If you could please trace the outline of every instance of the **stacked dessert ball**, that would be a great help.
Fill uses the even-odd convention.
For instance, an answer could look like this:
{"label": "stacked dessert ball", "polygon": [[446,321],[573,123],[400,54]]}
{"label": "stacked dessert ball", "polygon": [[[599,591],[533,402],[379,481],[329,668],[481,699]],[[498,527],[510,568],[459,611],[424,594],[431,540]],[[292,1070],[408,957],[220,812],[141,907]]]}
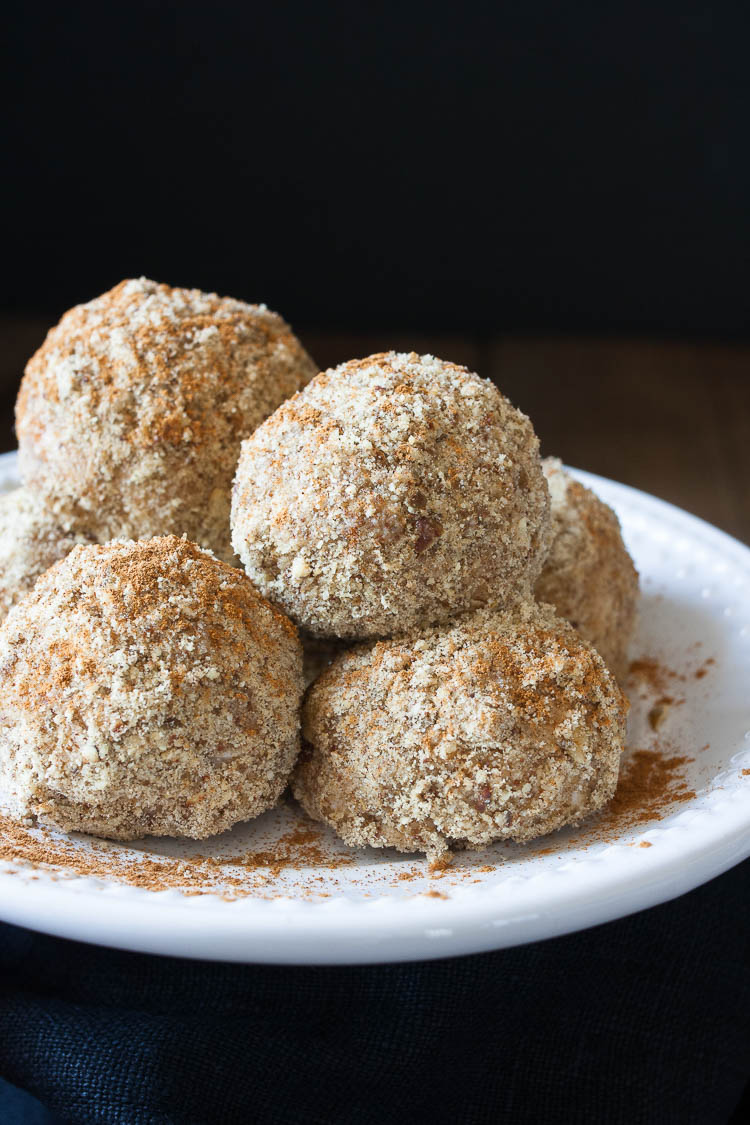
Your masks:
{"label": "stacked dessert ball", "polygon": [[143,279],[123,282],[110,292],[67,313],[28,365],[16,405],[19,458],[24,487],[0,500],[0,612],[10,611],[0,629],[0,775],[18,812],[58,826],[124,839],[151,833],[205,837],[258,814],[279,800],[299,749],[299,709],[303,685],[301,647],[294,626],[259,594],[243,573],[214,557],[232,560],[229,525],[231,483],[242,438],[315,373],[316,367],[282,319],[265,308],[193,290],[174,289]]}
{"label": "stacked dessert ball", "polygon": [[257,593],[243,574],[185,539],[169,536],[136,542],[120,541],[104,546],[77,547],[39,579],[30,595],[15,606],[0,629],[0,669],[4,690],[0,714],[1,765],[9,771],[15,801],[23,811],[62,828],[122,839],[154,834],[204,838],[271,808],[284,790],[299,750],[299,708],[302,691],[302,654],[294,625]]}
{"label": "stacked dessert ball", "polygon": [[624,731],[625,707],[621,693],[596,652],[548,608],[525,600],[506,612],[482,611],[441,630],[422,631],[408,638],[359,646],[335,661],[311,689],[304,710],[304,734],[308,744],[295,774],[294,793],[312,817],[326,821],[350,845],[393,846],[404,851],[422,850],[437,855],[453,844],[479,848],[501,838],[525,841],[577,820],[605,803],[615,791]]}
{"label": "stacked dessert ball", "polygon": [[232,503],[233,545],[253,582],[312,638],[365,641],[334,659],[308,692],[303,711],[304,752],[293,779],[293,791],[310,815],[331,825],[346,842],[439,853],[452,845],[480,847],[500,838],[526,840],[574,821],[603,804],[614,794],[624,734],[626,702],[600,655],[548,606],[536,604],[533,593],[549,554],[551,534],[549,496],[534,430],[491,383],[460,367],[428,357],[390,353],[344,364],[319,376],[266,420],[242,446]]}
{"label": "stacked dessert ball", "polygon": [[78,544],[94,541],[83,526],[75,526],[69,516],[48,506],[32,489],[22,487],[0,496],[0,621],[15,603],[32,588],[37,577],[44,572],[55,562],[64,557]]}
{"label": "stacked dessert ball", "polygon": [[[273,806],[288,784],[310,815],[331,825],[347,843],[440,853],[450,846],[481,847],[497,839],[527,840],[579,819],[611,798],[617,778],[627,704],[595,644],[620,673],[635,610],[637,580],[613,514],[554,463],[543,465],[532,425],[490,382],[463,368],[425,355],[384,353],[319,373],[283,321],[265,308],[144,281],[129,282],[65,316],[27,367],[16,411],[24,488],[0,501],[0,612],[12,608],[0,628],[0,778],[20,813],[60,827],[124,839],[154,833],[203,838]],[[304,701],[300,628],[311,685]]]}
{"label": "stacked dessert ball", "polygon": [[25,484],[66,527],[73,527],[101,543],[115,537],[141,538],[172,533],[184,535],[231,562],[228,519],[230,491],[240,443],[286,398],[305,384],[317,369],[283,320],[265,308],[194,290],[172,288],[142,279],[125,281],[106,294],[67,312],[26,367],[16,407],[20,470]]}
{"label": "stacked dessert ball", "polygon": [[488,382],[458,366],[428,356],[381,354],[322,373],[301,393],[285,403],[244,443],[234,486],[232,518],[234,548],[254,583],[314,636],[353,639],[389,636],[453,619],[456,615],[491,602],[506,602],[539,576],[547,548],[549,500],[532,425]]}
{"label": "stacked dessert ball", "polygon": [[569,620],[598,651],[618,678],[623,679],[627,668],[627,648],[634,627],[639,590],[638,575],[623,542],[618,520],[614,512],[591,491],[566,473],[558,459],[548,458],[542,464],[549,487],[553,523],[550,551],[535,589],[537,600],[553,604],[561,616]]}

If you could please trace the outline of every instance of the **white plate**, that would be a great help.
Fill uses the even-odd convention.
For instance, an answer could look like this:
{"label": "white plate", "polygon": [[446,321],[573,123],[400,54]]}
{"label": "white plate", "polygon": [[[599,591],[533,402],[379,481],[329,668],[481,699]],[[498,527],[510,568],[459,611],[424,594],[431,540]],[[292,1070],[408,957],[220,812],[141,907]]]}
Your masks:
{"label": "white plate", "polygon": [[[229,961],[307,964],[382,962],[443,957],[500,948],[581,929],[669,900],[717,875],[750,853],[750,550],[709,525],[651,496],[586,473],[575,473],[616,509],[642,578],[642,613],[631,655],[654,657],[678,673],[665,688],[677,701],[656,735],[646,720],[657,694],[642,685],[632,697],[629,745],[647,749],[655,740],[692,760],[683,767],[687,787],[696,793],[660,815],[633,826],[592,823],[547,837],[535,846],[496,846],[482,853],[462,853],[446,872],[431,872],[423,860],[389,851],[351,851],[323,829],[311,843],[299,844],[300,813],[289,805],[209,842],[144,841],[135,846],[107,845],[82,837],[52,839],[81,857],[110,856],[127,879],[159,862],[176,872],[178,859],[209,855],[216,866],[186,866],[186,889],[149,890],[115,877],[74,874],[62,864],[0,863],[0,916],[6,921],[66,937],[138,951]],[[15,455],[0,457],[0,491],[15,482]],[[223,866],[215,861],[255,852],[254,867]],[[287,859],[274,869],[262,866],[263,855],[273,852]]]}

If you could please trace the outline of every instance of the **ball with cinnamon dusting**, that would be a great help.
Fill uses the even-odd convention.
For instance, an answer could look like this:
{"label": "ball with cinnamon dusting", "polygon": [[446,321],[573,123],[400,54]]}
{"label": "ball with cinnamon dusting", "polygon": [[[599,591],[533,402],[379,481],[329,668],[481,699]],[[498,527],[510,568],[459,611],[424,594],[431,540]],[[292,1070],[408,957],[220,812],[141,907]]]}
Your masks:
{"label": "ball with cinnamon dusting", "polygon": [[481,847],[499,839],[526,841],[573,822],[600,807],[614,795],[625,731],[626,701],[598,653],[548,607],[525,602],[506,615],[483,611],[445,630],[358,647],[337,658],[310,689],[303,712],[303,736],[306,746],[293,778],[293,791],[311,817],[327,822],[349,845],[385,847],[438,854],[451,846]]}
{"label": "ball with cinnamon dusting", "polygon": [[76,548],[39,579],[30,595],[13,608],[0,627],[0,775],[17,811],[51,825],[117,839],[130,839],[149,834],[205,838],[261,813],[276,803],[286,785],[299,748],[299,708],[303,688],[301,648],[294,625],[259,595],[244,574],[183,539],[165,538]]}
{"label": "ball with cinnamon dusting", "polygon": [[50,511],[29,488],[19,488],[0,496],[0,621],[13,605],[30,590],[38,577],[57,561],[65,557],[77,544],[93,541],[63,510]]}
{"label": "ball with cinnamon dusting", "polygon": [[169,533],[185,534],[230,561],[229,524],[230,489],[241,443],[286,397],[301,388],[317,370],[283,319],[265,308],[195,290],[173,288],[144,279],[124,281],[111,291],[66,313],[27,365],[15,412],[22,480],[46,497],[48,507],[73,505],[82,526],[94,531],[100,543],[115,537],[143,538]]}
{"label": "ball with cinnamon dusting", "polygon": [[558,459],[547,458],[543,465],[551,496],[552,532],[550,551],[536,586],[536,595],[540,600],[553,604],[559,613],[573,624],[584,638],[592,643],[618,678],[623,679],[627,670],[627,651],[635,624],[639,590],[638,574],[623,541],[619,522],[615,513],[590,490],[567,474]]}
{"label": "ball with cinnamon dusting", "polygon": [[344,364],[319,375],[299,394],[285,403],[243,443],[232,503],[233,545],[254,584],[311,634],[346,639],[388,636],[450,620],[457,614],[492,602],[505,602],[533,584],[541,568],[546,545],[549,503],[532,424],[488,381],[462,367],[426,355],[385,353]]}

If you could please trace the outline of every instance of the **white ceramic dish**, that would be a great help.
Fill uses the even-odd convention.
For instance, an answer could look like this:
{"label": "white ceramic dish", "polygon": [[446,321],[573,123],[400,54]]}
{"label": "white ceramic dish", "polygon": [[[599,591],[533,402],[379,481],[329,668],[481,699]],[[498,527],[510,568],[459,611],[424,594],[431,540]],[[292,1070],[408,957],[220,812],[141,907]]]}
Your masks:
{"label": "white ceramic dish", "polygon": [[[226,857],[254,853],[253,867],[215,866],[212,883],[200,885],[200,867],[193,867],[187,894],[177,888],[155,891],[112,877],[74,874],[69,867],[13,861],[0,864],[0,918],[56,935],[138,951],[229,961],[307,964],[382,962],[441,957],[495,949],[577,930],[668,900],[704,882],[750,855],[750,550],[709,525],[651,496],[585,473],[575,473],[616,509],[642,577],[642,614],[632,656],[655,658],[675,672],[668,692],[676,700],[656,734],[646,719],[661,689],[635,684],[628,744],[647,749],[658,738],[674,754],[692,759],[681,767],[690,797],[635,826],[590,824],[545,838],[535,846],[496,846],[482,853],[465,853],[445,872],[431,872],[422,859],[372,850],[353,852],[323,830],[311,845],[295,843],[301,815],[289,805],[209,842],[142,841],[136,846],[106,845],[123,872],[137,876],[146,860],[168,864],[199,855],[226,862]],[[15,455],[0,457],[0,491],[15,484]],[[100,855],[101,844],[79,836],[72,841],[78,856]],[[287,857],[278,867],[264,867],[261,852]]]}

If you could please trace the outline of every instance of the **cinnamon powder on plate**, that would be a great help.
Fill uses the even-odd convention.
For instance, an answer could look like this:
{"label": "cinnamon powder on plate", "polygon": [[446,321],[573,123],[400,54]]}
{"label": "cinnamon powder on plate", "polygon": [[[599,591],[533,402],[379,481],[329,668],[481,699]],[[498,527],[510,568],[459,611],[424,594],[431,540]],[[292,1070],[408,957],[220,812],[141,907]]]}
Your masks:
{"label": "cinnamon powder on plate", "polygon": [[272,880],[284,870],[289,870],[296,878],[294,888],[286,891],[303,897],[320,893],[308,869],[318,867],[331,871],[354,862],[348,853],[333,855],[324,850],[322,833],[306,819],[282,835],[272,849],[219,858],[197,855],[177,859],[154,853],[135,851],[95,838],[67,838],[43,828],[32,829],[8,816],[0,814],[0,861],[30,865],[53,873],[54,877],[92,877],[108,882],[113,881],[153,891],[180,890],[186,894],[228,893],[232,897],[260,896],[275,897]]}
{"label": "cinnamon powder on plate", "polygon": [[684,775],[684,767],[693,760],[689,756],[673,753],[657,744],[652,748],[635,750],[623,764],[619,782],[613,799],[601,815],[598,828],[609,833],[619,833],[637,825],[660,819],[677,804],[684,803],[696,797],[695,791],[690,789]]}

